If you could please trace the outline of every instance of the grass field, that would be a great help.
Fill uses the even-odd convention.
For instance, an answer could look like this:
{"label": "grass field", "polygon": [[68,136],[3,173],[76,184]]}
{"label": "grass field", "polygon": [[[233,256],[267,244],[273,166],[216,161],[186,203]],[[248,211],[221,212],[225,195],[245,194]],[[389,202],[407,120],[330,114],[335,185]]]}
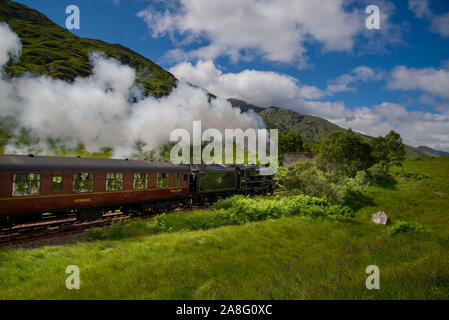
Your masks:
{"label": "grass field", "polygon": [[[144,223],[138,224],[143,230],[139,235],[117,234],[118,240],[91,240],[65,245],[44,247],[36,249],[0,249],[0,299],[317,299],[449,299],[449,158],[427,158],[405,162],[405,170],[394,169],[396,184],[380,187],[369,187],[366,193],[373,203],[358,210],[353,218],[291,216],[237,225],[216,227],[204,224],[198,227],[208,230],[188,230],[189,215],[200,217],[214,216],[214,211],[187,212],[168,215],[158,233]],[[380,210],[386,211],[396,226],[402,220],[405,226],[420,224],[425,232],[416,232],[412,229],[378,226],[370,222],[371,215]],[[65,286],[67,265],[76,265],[80,268],[81,290],[68,290]],[[376,264],[380,270],[380,290],[367,290],[365,267]]]}

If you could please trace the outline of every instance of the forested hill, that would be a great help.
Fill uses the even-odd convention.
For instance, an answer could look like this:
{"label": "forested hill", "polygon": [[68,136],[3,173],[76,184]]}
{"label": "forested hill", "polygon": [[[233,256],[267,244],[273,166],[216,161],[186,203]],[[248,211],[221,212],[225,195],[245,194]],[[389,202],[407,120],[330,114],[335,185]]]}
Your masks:
{"label": "forested hill", "polygon": [[83,38],[78,37],[55,23],[39,12],[24,5],[8,0],[0,0],[0,21],[6,22],[20,38],[23,46],[23,52],[19,62],[11,62],[5,70],[12,76],[28,72],[51,76],[56,79],[60,79],[71,82],[78,76],[85,77],[91,75],[92,67],[89,60],[89,54],[93,51],[104,52],[108,57],[112,57],[136,69],[137,73],[137,82],[143,85],[147,94],[159,97],[167,95],[176,84],[176,80],[174,76],[150,60],[135,52],[118,44],[109,44],[103,41]]}

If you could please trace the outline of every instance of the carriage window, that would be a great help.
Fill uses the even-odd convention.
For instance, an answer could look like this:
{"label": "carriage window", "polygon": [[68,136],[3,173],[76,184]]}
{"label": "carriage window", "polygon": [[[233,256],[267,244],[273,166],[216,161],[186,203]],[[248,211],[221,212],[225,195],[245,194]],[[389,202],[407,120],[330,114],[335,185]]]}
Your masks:
{"label": "carriage window", "polygon": [[123,173],[109,173],[107,174],[106,185],[106,191],[118,191],[123,190]]}
{"label": "carriage window", "polygon": [[181,174],[179,173],[175,173],[175,181],[174,179],[175,186],[181,186]]}
{"label": "carriage window", "polygon": [[134,189],[136,190],[140,190],[147,189],[148,183],[148,174],[146,173],[134,173]]}
{"label": "carriage window", "polygon": [[184,174],[183,183],[185,185],[189,184],[188,183],[188,174]]}
{"label": "carriage window", "polygon": [[53,176],[52,179],[53,186],[52,190],[55,192],[62,191],[62,183],[63,179],[62,176]]}
{"label": "carriage window", "polygon": [[167,173],[158,173],[157,176],[157,187],[160,188],[164,188],[169,186],[169,174]]}
{"label": "carriage window", "polygon": [[89,173],[76,173],[75,175],[74,173],[73,184],[73,192],[75,193],[79,193],[92,192],[93,190],[93,174]]}
{"label": "carriage window", "polygon": [[20,173],[18,174],[14,174],[13,179],[13,189],[12,196],[35,196],[39,195],[40,191],[40,174],[30,173]]}

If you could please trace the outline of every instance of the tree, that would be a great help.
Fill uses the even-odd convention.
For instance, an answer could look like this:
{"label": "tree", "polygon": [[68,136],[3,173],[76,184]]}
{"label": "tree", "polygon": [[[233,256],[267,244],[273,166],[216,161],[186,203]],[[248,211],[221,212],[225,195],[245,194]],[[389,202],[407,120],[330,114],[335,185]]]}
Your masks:
{"label": "tree", "polygon": [[291,132],[280,132],[279,135],[279,153],[282,154],[288,152],[300,152],[304,151],[303,140],[301,136],[297,133]]}
{"label": "tree", "polygon": [[304,194],[316,197],[325,198],[329,201],[335,203],[344,203],[347,192],[345,185],[342,181],[336,182],[331,181],[332,179],[324,172],[318,168],[317,168],[315,164],[305,161],[298,161],[293,164],[287,169],[280,167],[276,173],[274,178],[278,186],[291,190],[297,190]]}
{"label": "tree", "polygon": [[345,131],[335,131],[330,134],[328,138],[324,139],[321,144],[319,153],[317,158],[317,162],[320,168],[331,171],[338,171],[348,176],[353,177],[356,175],[357,171],[369,169],[374,162],[371,153],[371,147],[360,135],[355,133],[351,130]]}
{"label": "tree", "polygon": [[405,147],[402,139],[399,133],[392,130],[384,137],[380,136],[371,140],[372,156],[375,162],[380,164],[384,172],[388,173],[391,166],[394,165],[402,166],[402,161],[405,160]]}

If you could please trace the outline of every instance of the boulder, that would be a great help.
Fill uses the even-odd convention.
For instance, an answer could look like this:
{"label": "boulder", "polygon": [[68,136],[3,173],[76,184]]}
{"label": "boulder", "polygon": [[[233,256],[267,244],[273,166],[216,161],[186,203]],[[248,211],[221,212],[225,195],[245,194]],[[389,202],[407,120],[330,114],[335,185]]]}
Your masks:
{"label": "boulder", "polygon": [[389,217],[387,215],[383,210],[372,215],[371,221],[376,224],[387,225],[390,221]]}

